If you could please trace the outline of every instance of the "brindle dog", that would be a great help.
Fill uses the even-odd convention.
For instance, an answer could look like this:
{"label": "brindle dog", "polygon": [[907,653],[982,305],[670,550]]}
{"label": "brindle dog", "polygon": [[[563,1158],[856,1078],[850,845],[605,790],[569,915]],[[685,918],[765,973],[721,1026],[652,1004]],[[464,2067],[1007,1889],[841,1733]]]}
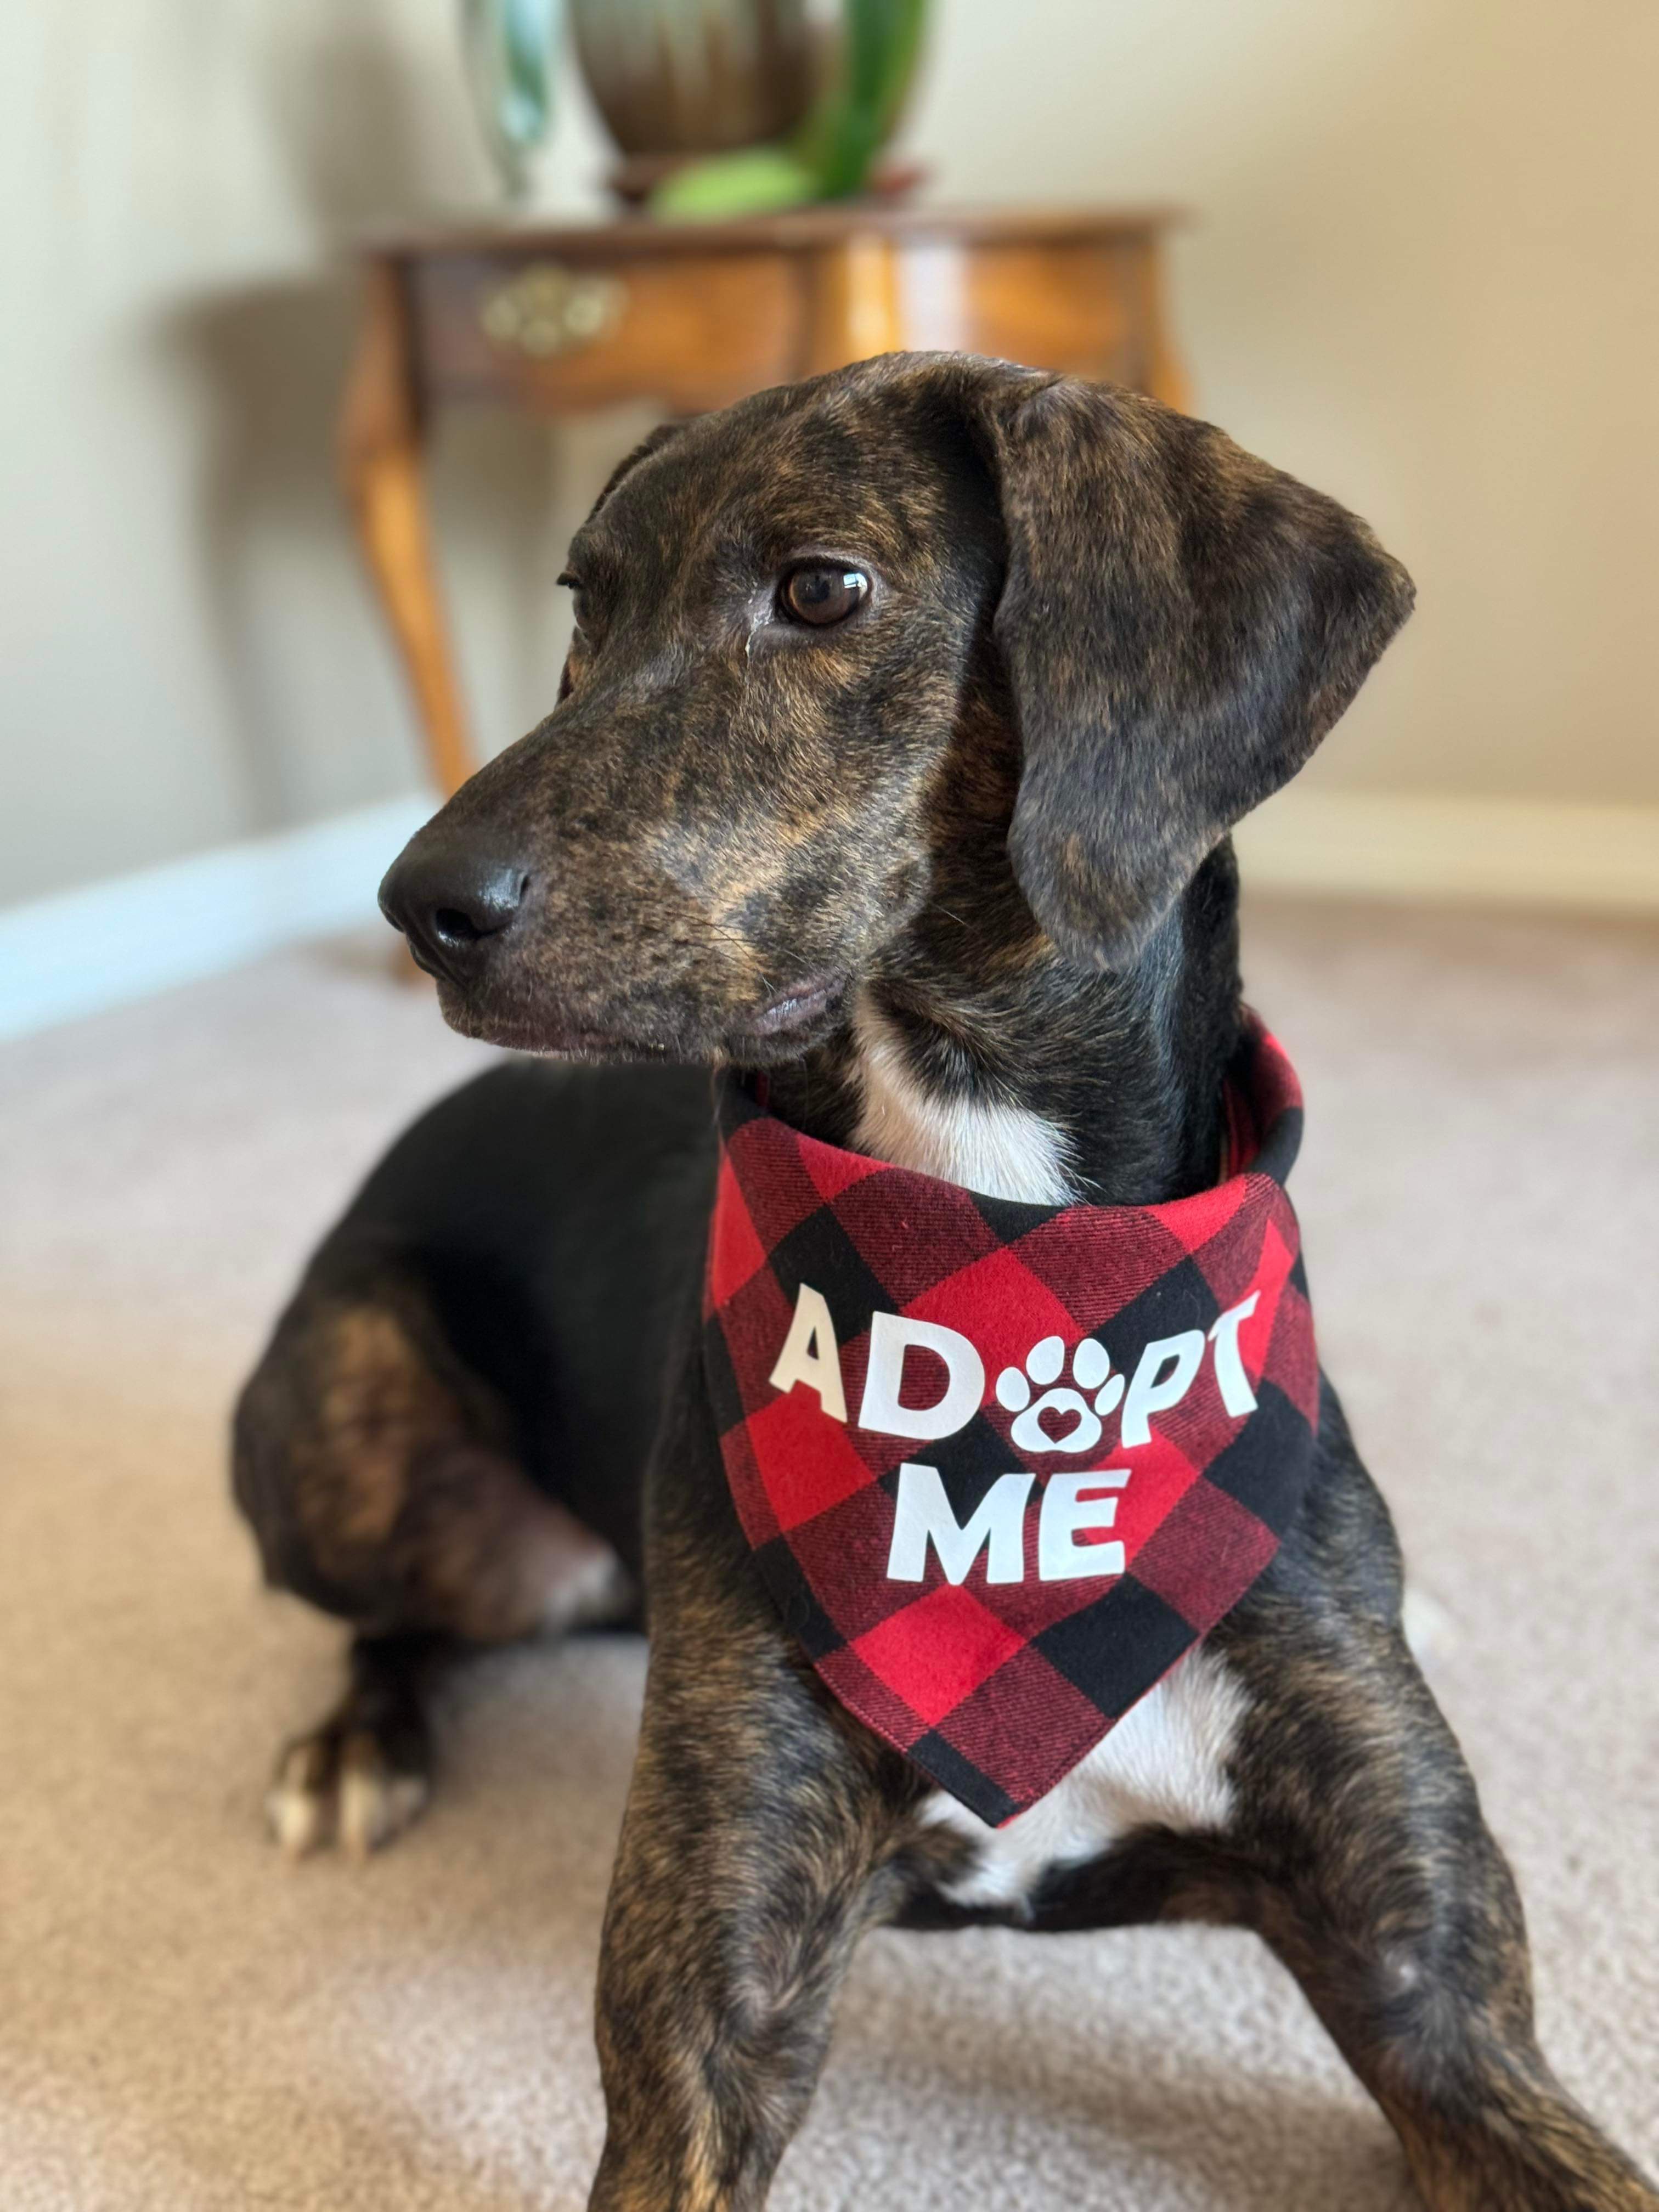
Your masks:
{"label": "brindle dog", "polygon": [[[1398,2132],[1423,2197],[1440,2212],[1651,2212],[1659,2197],[1560,2087],[1535,2045],[1522,1907],[1462,1759],[1401,1638],[1399,1549],[1328,1386],[1312,1492],[1272,1567],[1247,1598],[1053,1795],[1003,1831],[983,1828],[833,1704],[779,1623],[736,1524],[692,1325],[709,1158],[705,1078],[659,1070],[491,1076],[405,1140],[316,1264],[240,1408],[237,1480],[274,1575],[359,1621],[354,1686],[336,1720],[289,1754],[276,1803],[291,1842],[313,1840],[331,1816],[367,1844],[412,1808],[424,1768],[420,1672],[435,1636],[489,1638],[627,1604],[611,1553],[643,1565],[652,1649],[642,1732],[605,1927],[598,2026],[610,2127],[591,2204],[605,2212],[744,2212],[761,2204],[823,2062],[836,1988],[866,1928],[994,1919],[1048,1932],[1174,1917],[1248,1924],[1281,1957]],[[458,1029],[542,1053],[767,1068],[773,1109],[812,1133],[1010,1198],[1142,1203],[1194,1193],[1218,1171],[1223,1079],[1240,1022],[1231,825],[1303,764],[1409,610],[1410,582],[1356,519],[1197,423],[1126,392],[959,356],[894,356],[660,431],[620,468],[571,549],[577,632],[556,710],[471,781],[405,850],[382,891]],[[660,1361],[664,1420],[635,1505]]]}

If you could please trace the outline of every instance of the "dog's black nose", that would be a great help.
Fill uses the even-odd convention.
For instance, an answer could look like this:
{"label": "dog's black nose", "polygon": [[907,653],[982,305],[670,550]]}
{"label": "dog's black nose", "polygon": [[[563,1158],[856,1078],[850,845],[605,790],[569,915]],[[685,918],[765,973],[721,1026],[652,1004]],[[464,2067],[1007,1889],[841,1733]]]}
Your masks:
{"label": "dog's black nose", "polygon": [[510,928],[522,904],[528,878],[518,865],[459,842],[444,842],[428,846],[418,837],[392,866],[380,887],[380,905],[389,921],[404,933],[418,963],[457,981],[465,980]]}

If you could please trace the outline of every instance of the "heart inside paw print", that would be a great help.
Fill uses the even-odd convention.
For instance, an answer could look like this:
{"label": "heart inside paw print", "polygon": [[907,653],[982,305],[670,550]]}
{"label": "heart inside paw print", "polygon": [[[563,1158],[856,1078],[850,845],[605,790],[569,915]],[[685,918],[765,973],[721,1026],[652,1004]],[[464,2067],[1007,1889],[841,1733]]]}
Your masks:
{"label": "heart inside paw print", "polygon": [[[1107,1349],[1091,1337],[1078,1343],[1072,1356],[1073,1388],[1060,1382],[1066,1358],[1063,1340],[1057,1334],[1046,1337],[1032,1346],[1022,1367],[1006,1367],[998,1376],[994,1392],[1000,1406],[1017,1416],[1009,1431],[1012,1443],[1021,1452],[1080,1454],[1093,1449],[1102,1438],[1103,1417],[1115,1409],[1124,1394],[1124,1376],[1112,1372]],[[1073,1425],[1056,1433],[1046,1425],[1043,1416],[1069,1417]],[[1042,1393],[1033,1399],[1034,1384]]]}

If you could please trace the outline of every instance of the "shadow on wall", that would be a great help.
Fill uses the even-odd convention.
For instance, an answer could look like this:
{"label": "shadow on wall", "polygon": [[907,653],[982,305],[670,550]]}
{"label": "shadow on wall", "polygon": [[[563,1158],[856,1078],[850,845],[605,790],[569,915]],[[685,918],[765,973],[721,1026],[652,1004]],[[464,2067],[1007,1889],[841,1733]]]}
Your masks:
{"label": "shadow on wall", "polygon": [[[255,829],[274,828],[406,787],[422,773],[418,732],[355,541],[334,468],[335,422],[356,337],[356,286],[350,248],[362,234],[434,218],[434,204],[479,206],[481,169],[468,163],[469,141],[389,31],[331,25],[304,46],[274,42],[264,82],[274,133],[303,216],[332,264],[316,273],[201,297],[167,315],[157,333],[171,368],[193,386],[204,427],[193,498],[204,608],[243,758]],[[561,491],[567,475],[591,495],[609,462],[568,468],[550,428],[497,411],[446,415],[428,471],[436,529],[465,683],[482,749],[490,752],[540,718],[555,699],[568,623],[555,581],[576,514]]]}
{"label": "shadow on wall", "polygon": [[295,195],[323,235],[339,242],[362,228],[386,223],[446,202],[476,202],[486,181],[483,163],[466,160],[471,145],[457,130],[458,115],[438,112],[429,78],[406,40],[395,29],[363,21],[337,20],[318,24],[309,40],[268,35],[257,64],[275,146],[287,164]]}

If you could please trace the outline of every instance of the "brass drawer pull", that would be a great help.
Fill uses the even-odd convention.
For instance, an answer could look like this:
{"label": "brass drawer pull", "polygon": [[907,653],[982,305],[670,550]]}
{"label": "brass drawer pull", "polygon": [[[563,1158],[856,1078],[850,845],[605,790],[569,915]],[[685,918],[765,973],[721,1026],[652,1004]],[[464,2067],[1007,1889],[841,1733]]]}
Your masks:
{"label": "brass drawer pull", "polygon": [[481,310],[481,327],[492,343],[540,359],[570,351],[608,336],[619,321],[627,300],[626,287],[615,277],[575,270],[546,261],[527,266],[489,296]]}

